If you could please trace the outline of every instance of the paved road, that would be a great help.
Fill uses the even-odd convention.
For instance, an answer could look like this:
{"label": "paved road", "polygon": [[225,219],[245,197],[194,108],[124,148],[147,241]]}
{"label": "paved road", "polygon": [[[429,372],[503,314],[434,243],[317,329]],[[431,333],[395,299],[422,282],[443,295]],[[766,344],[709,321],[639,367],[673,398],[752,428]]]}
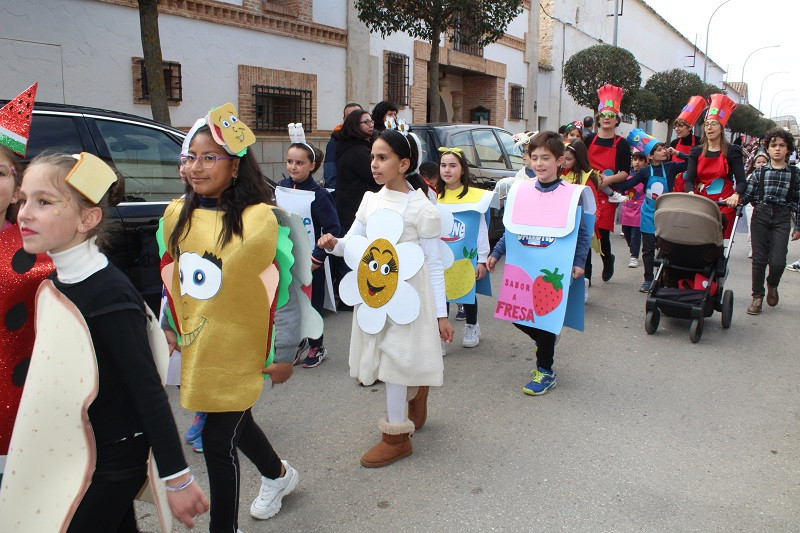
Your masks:
{"label": "paved road", "polygon": [[[296,532],[407,531],[411,532],[552,530],[589,531],[800,531],[800,416],[797,379],[800,369],[796,337],[800,305],[800,275],[786,271],[778,308],[766,308],[760,317],[748,317],[750,266],[743,238],[734,250],[728,287],[736,292],[733,327],[721,330],[718,313],[708,320],[701,342],[694,346],[688,339],[688,322],[662,318],[658,333],[648,337],[643,328],[642,268],[628,269],[623,238],[612,236],[618,268],[613,280],[590,288],[586,332],[565,331],[556,349],[557,388],[540,398],[528,397],[520,392],[534,363],[529,339],[509,324],[491,318],[492,301],[480,299],[481,344],[472,350],[460,347],[460,323],[456,323],[457,339],[445,359],[445,385],[431,393],[428,424],[413,437],[414,456],[383,469],[361,468],[358,457],[378,440],[377,420],[385,407],[383,386],[361,387],[349,376],[347,361],[351,312],[326,317],[326,344],[332,356],[316,369],[297,368],[290,382],[264,391],[253,411],[279,454],[300,471],[300,484],[275,518],[262,522],[251,519],[247,512],[260,484],[258,474],[244,458],[240,526],[244,532],[269,531]],[[191,466],[207,491],[205,463],[186,446]],[[192,414],[180,409],[175,389],[170,397],[181,429],[189,426]],[[142,530],[156,531],[149,507],[138,507]],[[790,261],[800,257],[800,244],[791,243]],[[207,531],[207,514],[197,527]]]}

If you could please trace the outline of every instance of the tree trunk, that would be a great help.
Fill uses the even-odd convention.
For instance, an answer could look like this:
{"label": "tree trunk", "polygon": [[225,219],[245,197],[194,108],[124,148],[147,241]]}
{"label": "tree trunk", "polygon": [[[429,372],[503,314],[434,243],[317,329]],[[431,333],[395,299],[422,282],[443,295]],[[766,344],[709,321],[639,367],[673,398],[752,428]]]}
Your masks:
{"label": "tree trunk", "polygon": [[672,132],[673,132],[675,119],[670,119],[672,120],[668,120],[668,129],[665,143],[666,142],[667,146],[669,146],[671,140]]}
{"label": "tree trunk", "polygon": [[429,108],[428,122],[439,122],[440,112],[439,77],[439,65],[440,49],[439,45],[441,32],[434,30],[435,37],[431,43],[431,53],[427,71],[428,79],[428,84],[427,97]]}
{"label": "tree trunk", "polygon": [[153,120],[166,124],[171,125],[170,117],[164,80],[162,52],[159,37],[157,0],[138,0],[144,69],[147,79],[147,86]]}

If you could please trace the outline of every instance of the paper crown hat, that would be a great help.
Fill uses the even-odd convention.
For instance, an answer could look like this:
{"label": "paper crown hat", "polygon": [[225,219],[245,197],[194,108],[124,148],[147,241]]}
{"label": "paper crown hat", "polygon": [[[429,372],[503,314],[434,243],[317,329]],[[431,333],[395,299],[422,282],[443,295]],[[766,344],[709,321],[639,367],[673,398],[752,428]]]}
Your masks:
{"label": "paper crown hat", "polygon": [[632,130],[628,135],[627,140],[631,147],[649,157],[654,147],[661,142],[656,138],[651,136],[642,130],[637,128]]}
{"label": "paper crown hat", "polygon": [[85,152],[79,154],[73,155],[78,161],[64,180],[95,204],[98,204],[111,185],[117,181],[117,176],[110,166],[96,156]]}
{"label": "paper crown hat", "polygon": [[608,109],[618,114],[619,114],[622,100],[624,95],[623,89],[609,84],[606,84],[597,90],[599,100],[598,113]]}
{"label": "paper crown hat", "polygon": [[574,129],[582,130],[583,126],[583,122],[576,120],[565,125],[565,129],[567,133]]}
{"label": "paper crown hat", "polygon": [[724,129],[730,117],[730,116],[737,106],[737,105],[732,99],[725,95],[717,93],[719,94],[712,94],[708,111],[706,116],[706,120],[717,120]]}
{"label": "paper crown hat", "polygon": [[705,98],[696,94],[690,98],[688,102],[683,108],[677,119],[685,120],[691,127],[695,124],[698,119],[708,106],[708,104]]}
{"label": "paper crown hat", "polygon": [[33,107],[38,85],[38,81],[0,109],[0,143],[22,157],[25,156],[29,134]]}

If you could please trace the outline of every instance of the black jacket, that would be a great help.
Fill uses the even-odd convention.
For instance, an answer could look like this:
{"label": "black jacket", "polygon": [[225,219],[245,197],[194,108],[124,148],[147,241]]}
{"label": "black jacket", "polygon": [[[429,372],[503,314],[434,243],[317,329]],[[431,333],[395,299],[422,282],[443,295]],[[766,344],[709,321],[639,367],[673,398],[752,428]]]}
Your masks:
{"label": "black jacket", "polygon": [[350,138],[342,136],[338,140],[336,147],[336,157],[337,181],[335,198],[342,236],[347,232],[355,219],[355,215],[365,192],[370,191],[377,192],[381,186],[377,184],[373,178],[370,167],[371,163],[371,146],[369,141]]}

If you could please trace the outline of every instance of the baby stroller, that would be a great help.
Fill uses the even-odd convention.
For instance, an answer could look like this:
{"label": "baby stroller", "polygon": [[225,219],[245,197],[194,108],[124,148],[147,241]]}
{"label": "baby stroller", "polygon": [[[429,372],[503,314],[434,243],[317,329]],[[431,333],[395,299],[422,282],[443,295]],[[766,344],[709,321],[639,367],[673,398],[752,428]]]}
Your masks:
{"label": "baby stroller", "polygon": [[[658,248],[656,262],[659,266],[649,291],[646,306],[645,330],[649,334],[655,333],[658,327],[661,313],[666,316],[691,320],[689,334],[692,343],[697,343],[702,335],[705,318],[710,317],[715,310],[721,313],[722,328],[728,329],[731,325],[733,309],[733,291],[723,289],[728,272],[728,260],[733,242],[733,233],[726,248],[722,247],[725,222],[716,202],[698,195],[682,193],[667,193],[657,198],[654,218]],[[740,208],[736,213],[735,227],[741,212]]]}

